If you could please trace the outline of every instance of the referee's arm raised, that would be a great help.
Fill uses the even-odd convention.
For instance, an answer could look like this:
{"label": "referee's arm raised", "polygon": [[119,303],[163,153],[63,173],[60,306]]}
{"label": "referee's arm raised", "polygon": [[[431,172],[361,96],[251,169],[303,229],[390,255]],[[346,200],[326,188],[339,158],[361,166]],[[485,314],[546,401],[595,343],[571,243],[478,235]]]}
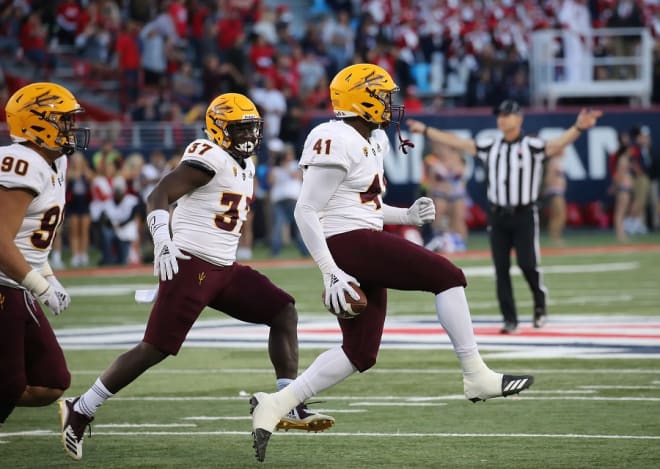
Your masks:
{"label": "referee's arm raised", "polygon": [[545,150],[546,156],[550,157],[562,154],[565,147],[577,140],[583,131],[587,130],[595,126],[598,118],[602,116],[602,110],[582,109],[578,115],[575,124],[569,128],[561,135],[557,138],[546,142]]}
{"label": "referee's arm raised", "polygon": [[418,133],[423,135],[428,139],[438,142],[471,155],[475,155],[477,152],[477,147],[475,141],[471,139],[462,138],[452,133],[440,130],[413,119],[407,119],[406,123],[411,133]]}

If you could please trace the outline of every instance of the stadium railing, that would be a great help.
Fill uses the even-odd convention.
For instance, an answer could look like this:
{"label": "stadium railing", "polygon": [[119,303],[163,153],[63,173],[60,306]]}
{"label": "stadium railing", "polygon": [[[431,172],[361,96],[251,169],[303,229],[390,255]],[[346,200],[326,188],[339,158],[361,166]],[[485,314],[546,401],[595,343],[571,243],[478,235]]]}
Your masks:
{"label": "stadium railing", "polygon": [[[559,46],[562,42],[562,30],[541,30],[533,33],[530,57],[530,83],[532,99],[535,105],[540,106],[546,104],[548,108],[554,109],[561,98],[608,97],[628,97],[632,106],[650,107],[651,102],[653,75],[653,39],[647,28],[603,28],[592,30],[593,42],[608,46],[605,50],[612,51],[611,47],[617,52],[624,52],[625,54],[597,56],[593,57],[593,79],[589,81],[569,82],[564,80],[565,60],[557,52]],[[633,47],[617,48],[615,44],[627,41],[633,42]],[[601,80],[595,71],[604,67],[607,77]]]}

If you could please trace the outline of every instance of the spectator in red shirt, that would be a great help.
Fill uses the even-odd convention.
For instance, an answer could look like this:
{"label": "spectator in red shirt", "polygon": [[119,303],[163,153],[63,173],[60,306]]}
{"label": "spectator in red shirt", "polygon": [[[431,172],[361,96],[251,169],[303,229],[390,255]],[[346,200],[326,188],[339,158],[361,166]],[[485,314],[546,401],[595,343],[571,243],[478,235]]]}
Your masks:
{"label": "spectator in red shirt", "polygon": [[188,12],[183,1],[181,0],[169,0],[169,3],[167,7],[167,11],[173,22],[176,31],[180,39],[186,39],[189,37],[188,30]]}
{"label": "spectator in red shirt", "polygon": [[39,12],[32,12],[21,28],[19,42],[25,57],[37,67],[39,72],[45,74],[44,80],[56,66],[56,57],[48,52],[46,43],[47,31],[40,18]]}
{"label": "spectator in red shirt", "polygon": [[63,0],[57,8],[56,12],[57,36],[59,44],[70,46],[74,44],[78,30],[78,23],[82,16],[82,9],[77,0]]}
{"label": "spectator in red shirt", "polygon": [[249,53],[250,62],[256,73],[266,76],[275,77],[275,66],[273,58],[275,54],[275,49],[273,45],[267,42],[265,38],[262,36],[257,35],[254,40]]}
{"label": "spectator in red shirt", "polygon": [[262,0],[227,0],[227,7],[237,12],[242,21],[252,24],[259,20],[259,16],[261,9]]}
{"label": "spectator in red shirt", "polygon": [[222,13],[217,23],[214,31],[217,38],[217,43],[221,57],[223,59],[223,52],[233,47],[240,36],[244,35],[244,24],[239,14],[235,10],[227,9],[226,5],[223,10],[220,4],[225,3],[221,0],[218,7]]}
{"label": "spectator in red shirt", "polygon": [[197,68],[201,68],[203,63],[203,58],[205,54],[205,42],[207,35],[207,19],[210,14],[209,6],[202,0],[190,0],[189,7],[189,11],[191,12],[190,23],[190,40],[192,48],[194,52],[194,64]]}
{"label": "spectator in red shirt", "polygon": [[134,20],[130,20],[123,24],[115,42],[115,48],[116,52],[121,84],[120,89],[122,94],[121,99],[122,109],[126,109],[127,103],[136,101],[139,93],[139,75],[141,64],[141,56],[138,37],[139,31],[139,26]]}

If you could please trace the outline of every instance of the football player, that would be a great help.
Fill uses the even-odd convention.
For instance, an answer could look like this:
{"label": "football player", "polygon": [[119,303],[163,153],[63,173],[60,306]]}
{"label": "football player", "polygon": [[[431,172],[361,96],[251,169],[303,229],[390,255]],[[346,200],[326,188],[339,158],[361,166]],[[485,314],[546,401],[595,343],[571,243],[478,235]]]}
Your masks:
{"label": "football player", "polygon": [[[148,197],[148,226],[154,241],[154,272],[160,279],[157,297],[149,318],[143,340],[135,347],[117,358],[86,393],[78,397],[60,400],[63,443],[67,454],[74,459],[81,459],[84,431],[93,418],[99,406],[147,370],[167,357],[178,353],[190,329],[204,308],[208,306],[242,321],[268,325],[270,329],[268,351],[277,379],[278,389],[285,387],[298,375],[297,313],[293,298],[252,268],[236,263],[236,254],[242,226],[246,219],[254,189],[255,167],[250,157],[255,153],[262,139],[263,122],[253,102],[242,94],[228,93],[216,97],[207,108],[205,129],[208,139],[196,139],[187,146],[177,167],[160,180]],[[335,424],[332,417],[312,412],[297,402],[278,422],[278,428],[322,431]],[[170,234],[170,214],[167,208],[177,201],[171,220],[173,237]]]}
{"label": "football player", "polygon": [[[326,294],[324,302],[338,313],[346,308],[346,294],[357,300],[358,296],[350,283],[359,284],[367,297],[367,307],[358,317],[338,320],[343,338],[342,344],[321,354],[292,384],[274,394],[256,393],[250,400],[253,429],[253,443],[258,461],[263,461],[269,439],[279,420],[290,408],[345,379],[356,372],[364,372],[375,364],[380,344],[387,307],[387,289],[427,291],[433,294],[438,318],[451,341],[461,365],[466,398],[474,402],[517,393],[531,386],[534,377],[505,375],[491,370],[483,361],[478,351],[465,292],[466,280],[462,271],[445,258],[394,234],[383,231],[383,224],[403,224],[420,225],[434,221],[435,209],[432,200],[425,197],[418,199],[408,208],[391,207],[383,203],[382,196],[385,186],[383,160],[391,148],[384,129],[392,122],[397,128],[403,116],[403,107],[393,105],[393,95],[399,89],[387,71],[373,64],[355,64],[341,70],[329,84],[335,119],[312,128],[305,142],[300,164],[304,171],[303,186],[295,211],[295,217],[309,251],[321,270]],[[402,146],[406,144],[399,136]]]}
{"label": "football player", "polygon": [[70,385],[70,376],[63,353],[37,299],[57,316],[70,304],[70,296],[56,278],[48,262],[48,257],[58,228],[62,222],[65,202],[67,155],[86,148],[89,138],[89,129],[76,127],[74,116],[84,111],[70,91],[54,83],[34,83],[21,88],[10,97],[5,106],[7,125],[13,144],[0,147],[0,259],[0,425],[4,422],[16,406],[46,406],[57,400]]}

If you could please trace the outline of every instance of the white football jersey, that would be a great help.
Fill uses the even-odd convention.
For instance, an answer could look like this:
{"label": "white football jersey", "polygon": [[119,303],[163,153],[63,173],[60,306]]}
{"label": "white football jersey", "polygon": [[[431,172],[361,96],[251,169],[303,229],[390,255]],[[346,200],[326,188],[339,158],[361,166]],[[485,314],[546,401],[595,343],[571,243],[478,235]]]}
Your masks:
{"label": "white football jersey", "polygon": [[[39,154],[25,145],[14,144],[0,148],[0,185],[6,188],[25,189],[36,195],[28,207],[23,221],[14,241],[31,268],[39,269],[47,262],[54,238],[63,218],[65,205],[67,157],[60,157],[51,165]],[[0,284],[17,286],[18,284],[0,271]]]}
{"label": "white football jersey", "polygon": [[225,151],[213,142],[205,139],[197,139],[188,145],[183,154],[180,165],[187,161],[202,165],[215,173],[211,181],[180,198],[173,213],[172,221],[173,239],[177,247],[216,265],[230,265],[236,260],[236,252],[243,224],[247,217],[250,202],[254,192],[255,165],[251,159],[246,159],[244,169]]}
{"label": "white football jersey", "polygon": [[309,134],[304,145],[300,165],[304,171],[311,166],[337,166],[346,170],[346,177],[328,203],[325,209],[319,214],[325,237],[357,229],[365,229],[382,230],[383,226],[382,195],[385,189],[383,157],[390,149],[389,139],[384,131],[379,129],[373,131],[369,140],[365,140],[355,129],[341,120],[332,120],[315,127]]}

